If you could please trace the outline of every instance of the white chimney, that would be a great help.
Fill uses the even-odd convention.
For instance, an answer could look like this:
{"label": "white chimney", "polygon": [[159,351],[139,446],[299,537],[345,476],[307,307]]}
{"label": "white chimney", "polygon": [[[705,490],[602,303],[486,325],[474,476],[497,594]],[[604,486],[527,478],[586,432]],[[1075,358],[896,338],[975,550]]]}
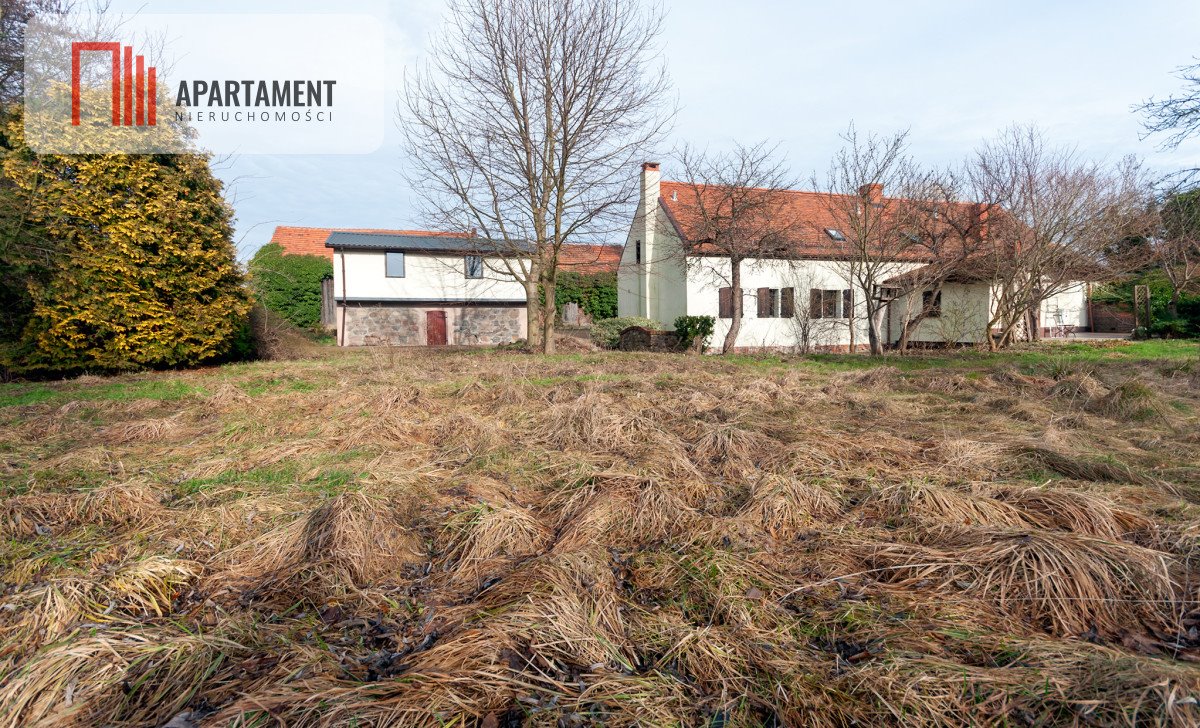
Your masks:
{"label": "white chimney", "polygon": [[644,162],[641,167],[641,193],[643,202],[648,203],[653,202],[656,206],[659,194],[661,176],[660,165],[658,162]]}
{"label": "white chimney", "polygon": [[657,307],[651,297],[650,268],[653,264],[654,247],[660,191],[661,172],[659,162],[644,162],[641,167],[641,199],[639,207],[641,221],[638,245],[640,249],[640,269],[641,316],[653,317]]}

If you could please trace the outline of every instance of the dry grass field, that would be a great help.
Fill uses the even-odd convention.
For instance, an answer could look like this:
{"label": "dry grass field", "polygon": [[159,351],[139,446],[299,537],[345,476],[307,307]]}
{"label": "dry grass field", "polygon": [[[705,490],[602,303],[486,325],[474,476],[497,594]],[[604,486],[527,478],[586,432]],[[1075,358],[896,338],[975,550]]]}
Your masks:
{"label": "dry grass field", "polygon": [[193,371],[0,386],[0,726],[228,726],[937,725],[1200,725],[1200,352],[1196,344],[1121,344],[1057,346],[999,355],[932,355],[873,362],[861,357],[732,358],[608,353],[540,358],[517,353],[372,350]]}

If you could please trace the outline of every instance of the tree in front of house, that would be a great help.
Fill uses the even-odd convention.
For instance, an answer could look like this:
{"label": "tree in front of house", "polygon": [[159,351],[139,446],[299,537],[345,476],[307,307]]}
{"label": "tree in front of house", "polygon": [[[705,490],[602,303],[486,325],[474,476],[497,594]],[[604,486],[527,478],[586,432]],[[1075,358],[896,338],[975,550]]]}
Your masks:
{"label": "tree in front of house", "polygon": [[112,370],[192,365],[229,356],[244,329],[249,300],[232,245],[231,211],[221,196],[221,187],[204,155],[35,155],[24,143],[20,113],[16,113],[5,128],[2,175],[28,225],[14,234],[24,242],[12,250],[29,272],[23,281],[30,308],[17,336],[4,347],[4,363],[10,370],[28,372]]}
{"label": "tree in front of house", "polygon": [[721,318],[729,318],[731,322],[722,342],[722,353],[728,353],[736,347],[745,305],[742,284],[743,267],[762,261],[790,257],[790,242],[797,231],[798,222],[788,209],[786,192],[795,187],[776,145],[760,142],[752,145],[736,144],[730,152],[709,154],[684,146],[678,156],[689,200],[685,201],[693,216],[694,232],[682,253],[687,266],[702,268],[721,288]]}
{"label": "tree in front of house", "polygon": [[1041,325],[1036,318],[1044,302],[1086,280],[1098,282],[1115,279],[1127,266],[1125,260],[1108,254],[1145,224],[1146,185],[1140,166],[1130,158],[1114,167],[1080,158],[1073,148],[1051,145],[1035,126],[1011,126],[980,148],[970,166],[974,196],[988,213],[984,243],[975,261],[992,276],[992,314],[986,330],[996,334],[987,338],[992,349],[1008,345],[1024,336],[1037,338]]}
{"label": "tree in front of house", "polygon": [[[824,180],[813,179],[814,186],[825,193],[821,198],[829,219],[836,221],[839,235],[830,244],[852,290],[862,292],[870,353],[877,356],[884,354],[884,319],[890,303],[924,287],[926,281],[913,277],[900,279],[903,283],[889,282],[912,267],[913,261],[923,261],[921,240],[911,217],[915,209],[903,195],[883,197],[883,190],[909,190],[918,174],[907,152],[907,131],[884,136],[870,134],[860,135],[852,124],[843,136],[845,144],[834,156]],[[851,301],[851,316],[858,305]]]}
{"label": "tree in front of house", "polygon": [[333,274],[331,261],[323,256],[284,254],[283,247],[276,243],[270,243],[260,248],[250,261],[249,268],[251,288],[264,306],[296,326],[307,329],[316,328],[320,323],[322,299],[322,281]]}
{"label": "tree in front of house", "polygon": [[450,5],[445,31],[435,39],[429,66],[408,82],[401,120],[412,162],[412,182],[424,199],[426,217],[435,228],[475,231],[473,242],[489,255],[489,265],[521,282],[526,292],[530,345],[552,354],[560,255],[565,244],[604,241],[626,225],[624,217],[636,194],[624,173],[659,140],[673,117],[667,75],[657,58],[662,13],[631,0],[457,0]]}

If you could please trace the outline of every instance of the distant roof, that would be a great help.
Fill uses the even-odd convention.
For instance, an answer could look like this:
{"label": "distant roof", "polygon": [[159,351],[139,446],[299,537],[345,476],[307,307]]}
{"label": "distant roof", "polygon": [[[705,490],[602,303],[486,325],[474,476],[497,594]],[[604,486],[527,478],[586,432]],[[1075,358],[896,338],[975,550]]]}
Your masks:
{"label": "distant roof", "polygon": [[619,268],[622,252],[622,246],[609,245],[567,244],[560,249],[559,261],[560,267],[576,273],[589,274],[605,272],[615,272]]}

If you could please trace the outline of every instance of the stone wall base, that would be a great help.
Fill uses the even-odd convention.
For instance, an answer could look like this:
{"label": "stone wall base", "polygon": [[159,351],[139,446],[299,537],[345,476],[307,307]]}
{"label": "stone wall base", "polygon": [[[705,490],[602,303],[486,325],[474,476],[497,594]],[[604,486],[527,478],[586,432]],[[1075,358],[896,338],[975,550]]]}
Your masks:
{"label": "stone wall base", "polygon": [[507,344],[527,337],[526,310],[524,306],[491,306],[475,304],[443,305],[355,302],[339,303],[338,320],[343,329],[339,334],[339,341],[346,346],[427,346],[427,311],[441,311],[445,313],[447,345],[464,346],[478,345],[482,346]]}

